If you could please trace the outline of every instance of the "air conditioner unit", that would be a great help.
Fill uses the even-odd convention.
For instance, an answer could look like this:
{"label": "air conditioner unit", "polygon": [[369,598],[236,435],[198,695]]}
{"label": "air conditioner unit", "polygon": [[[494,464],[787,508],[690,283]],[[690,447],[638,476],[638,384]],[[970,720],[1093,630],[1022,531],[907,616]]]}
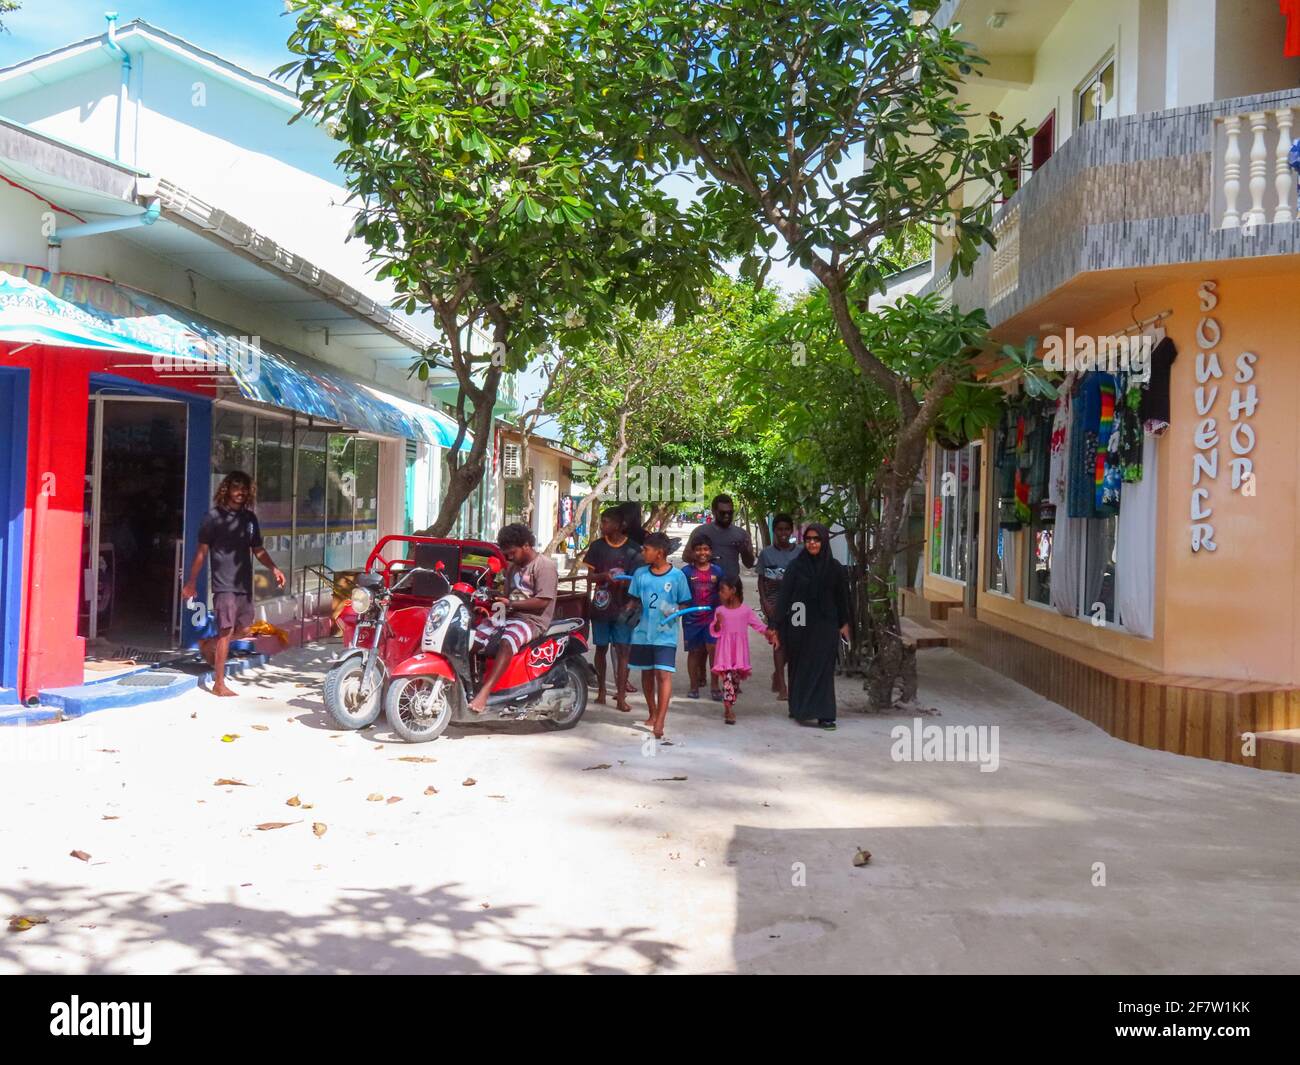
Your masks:
{"label": "air conditioner unit", "polygon": [[505,442],[503,446],[502,453],[502,476],[506,479],[515,480],[522,479],[524,473],[523,468],[522,445],[518,443]]}

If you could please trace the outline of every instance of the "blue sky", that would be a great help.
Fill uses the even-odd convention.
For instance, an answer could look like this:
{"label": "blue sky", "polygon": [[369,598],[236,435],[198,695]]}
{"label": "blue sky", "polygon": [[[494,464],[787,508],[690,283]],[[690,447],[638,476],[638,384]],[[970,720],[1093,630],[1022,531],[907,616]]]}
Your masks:
{"label": "blue sky", "polygon": [[6,33],[0,33],[0,66],[6,66],[65,44],[104,32],[104,11],[118,10],[120,25],[140,18],[264,76],[291,57],[283,46],[292,26],[290,18],[284,15],[284,0],[123,0],[119,6],[108,0],[22,0],[23,8],[5,17]]}

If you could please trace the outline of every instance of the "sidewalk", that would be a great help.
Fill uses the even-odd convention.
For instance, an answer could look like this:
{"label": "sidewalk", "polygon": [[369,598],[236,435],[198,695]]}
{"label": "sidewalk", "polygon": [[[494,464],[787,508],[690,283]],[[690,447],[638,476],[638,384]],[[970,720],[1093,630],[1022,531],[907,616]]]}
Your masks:
{"label": "sidewalk", "polygon": [[[321,667],[333,645],[306,647],[233,681],[242,696],[222,701],[203,693],[55,725],[0,730],[0,761],[8,799],[0,813],[2,913],[49,917],[30,931],[0,933],[0,973],[197,972],[1293,972],[1300,952],[1300,787],[1295,778],[1145,750],[1110,738],[1084,721],[945,649],[921,652],[922,704],[942,711],[924,723],[1000,726],[1000,769],[984,774],[973,764],[892,761],[890,730],[912,715],[863,715],[864,692],[842,681],[839,732],[797,728],[766,690],[767,648],[754,634],[755,677],[745,685],[735,728],[722,725],[720,704],[685,699],[684,655],[663,748],[647,743],[639,694],[632,715],[593,705],[575,731],[551,733],[536,725],[454,728],[433,744],[403,745],[381,725],[358,734],[333,729],[319,702]],[[854,867],[858,847],[872,852],[870,865]],[[1094,886],[1096,863],[1105,863],[1106,887]]]}

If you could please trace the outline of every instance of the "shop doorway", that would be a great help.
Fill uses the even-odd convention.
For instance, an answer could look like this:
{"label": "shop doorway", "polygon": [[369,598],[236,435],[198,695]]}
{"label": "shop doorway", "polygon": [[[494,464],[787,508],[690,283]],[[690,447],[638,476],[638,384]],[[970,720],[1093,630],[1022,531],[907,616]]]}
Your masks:
{"label": "shop doorway", "polygon": [[176,647],[180,641],[181,617],[180,588],[182,583],[188,419],[188,404],[176,400],[95,395],[89,409],[87,460],[86,543],[83,553],[82,631],[97,653],[143,660]]}

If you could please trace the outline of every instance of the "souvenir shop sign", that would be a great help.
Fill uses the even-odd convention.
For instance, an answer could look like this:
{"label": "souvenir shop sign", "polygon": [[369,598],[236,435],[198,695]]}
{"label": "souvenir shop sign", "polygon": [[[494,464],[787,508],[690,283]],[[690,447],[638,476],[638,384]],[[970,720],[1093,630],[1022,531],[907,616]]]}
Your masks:
{"label": "souvenir shop sign", "polygon": [[[1231,382],[1226,381],[1217,350],[1224,336],[1219,320],[1210,314],[1218,308],[1217,282],[1203,281],[1197,293],[1202,314],[1198,322],[1194,396],[1195,411],[1189,536],[1192,553],[1216,551],[1214,507],[1222,456],[1227,469],[1230,489],[1244,496],[1255,496],[1255,477],[1251,455],[1257,440],[1252,421],[1258,402],[1257,387],[1253,380],[1258,356],[1246,350],[1235,358]],[[1215,406],[1221,390],[1227,391],[1230,383],[1226,425],[1221,425]]]}

